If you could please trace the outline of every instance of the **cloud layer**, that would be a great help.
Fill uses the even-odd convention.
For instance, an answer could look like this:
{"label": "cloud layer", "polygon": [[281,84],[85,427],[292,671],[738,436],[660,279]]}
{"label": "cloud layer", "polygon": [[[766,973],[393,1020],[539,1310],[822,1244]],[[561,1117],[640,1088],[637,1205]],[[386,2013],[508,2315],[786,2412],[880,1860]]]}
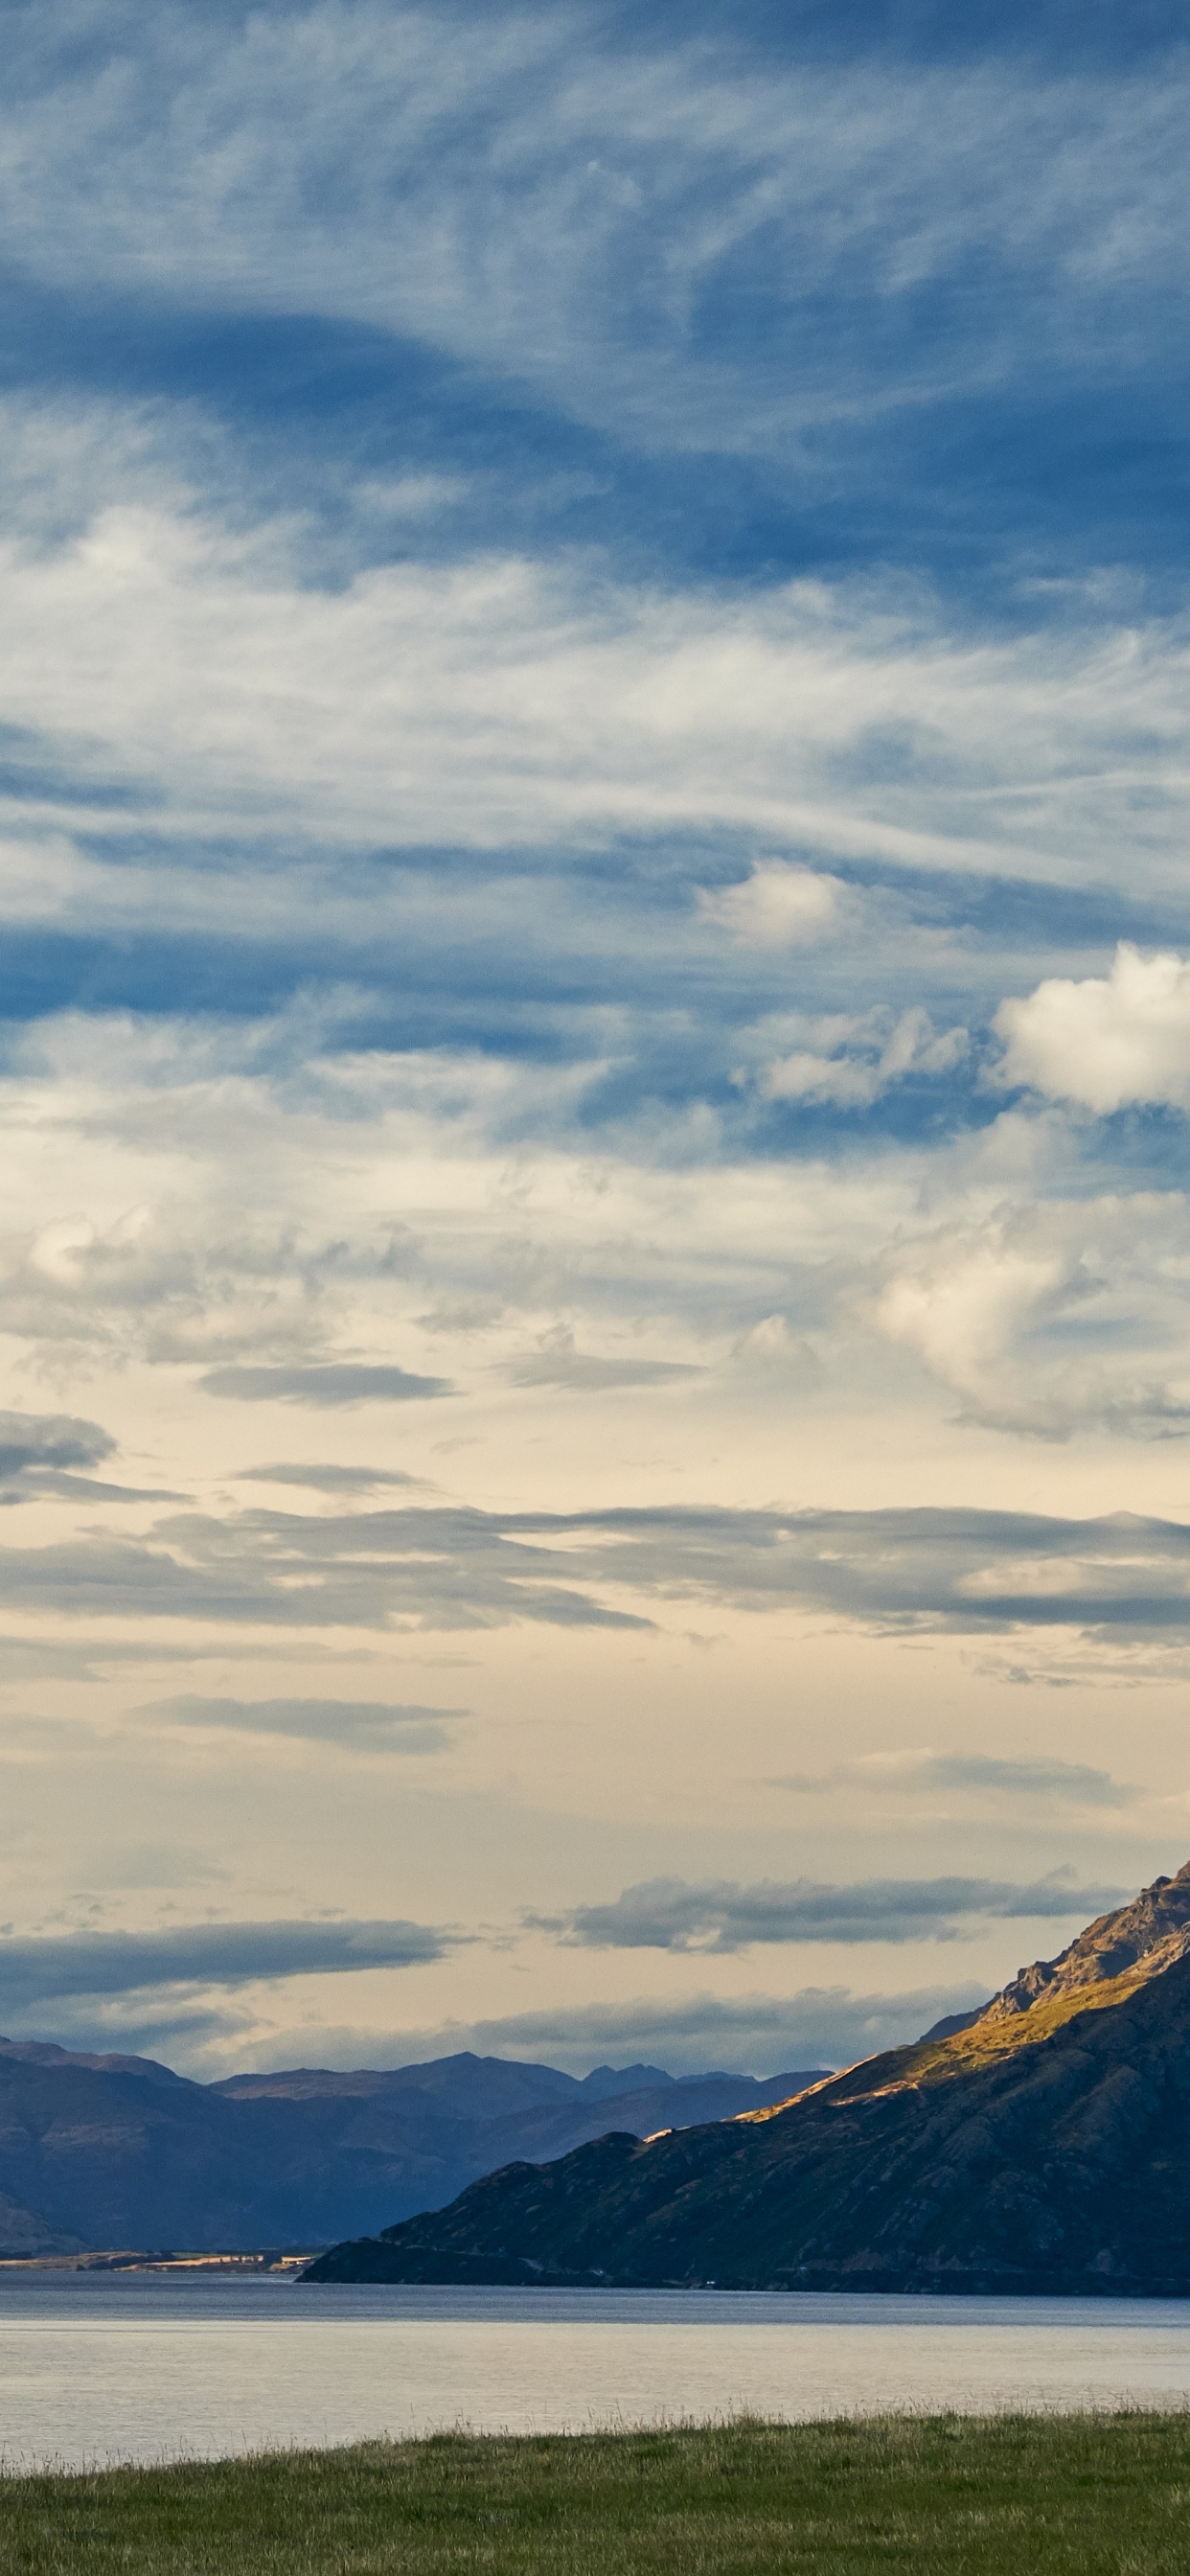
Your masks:
{"label": "cloud layer", "polygon": [[246,1700],[183,1694],[144,1704],[140,1714],[183,1726],[311,1741],[358,1752],[437,1752],[449,1742],[447,1722],[466,1713],[459,1709],[415,1704],[388,1705],[372,1701],[349,1701],[314,1697]]}
{"label": "cloud layer", "polygon": [[468,1628],[519,1621],[623,1631],[648,1629],[666,1604],[731,1605],[755,1613],[796,1606],[886,1628],[963,1633],[1060,1626],[1092,1631],[1190,1631],[1190,1526],[1124,1514],[1083,1522],[1036,1515],[939,1509],[787,1514],[706,1507],[619,1508],[581,1513],[492,1513],[444,1505],[303,1514],[256,1508],[228,1516],[171,1515],[144,1542],[103,1536],[36,1548],[0,1547],[0,1599],[12,1608],[297,1628]]}
{"label": "cloud layer", "polygon": [[411,1968],[440,1958],[446,1937],[431,1928],[408,1922],[375,1923],[282,1921],[254,1923],[209,1923],[143,1933],[86,1931],[36,1939],[0,1937],[0,1996],[14,2008],[51,2007],[58,1998],[113,1997],[186,1987],[234,1990],[259,1983],[380,1968]]}
{"label": "cloud layer", "polygon": [[731,1953],[762,1944],[785,1944],[809,1941],[902,1943],[926,1938],[951,1941],[971,1917],[1059,1919],[1077,1924],[1119,1902],[1125,1890],[1080,1887],[1052,1878],[1029,1887],[973,1879],[941,1878],[931,1881],[868,1881],[848,1888],[811,1882],[687,1885],[677,1880],[657,1880],[628,1889],[610,1905],[578,1907],[563,1926],[567,1938],[583,1947]]}
{"label": "cloud layer", "polygon": [[[814,2063],[912,2032],[961,2002],[931,1984],[938,1939],[962,1934],[974,2001],[1015,1965],[1017,1939],[1184,1859],[1178,1693],[1190,1653],[1190,1550],[1182,1460],[1190,1426],[1190,914],[1185,871],[1190,563],[1183,495],[1187,52],[1174,10],[1098,14],[1072,57],[1067,10],[721,13],[293,0],[194,11],[69,1],[10,14],[0,165],[9,266],[0,419],[0,1090],[6,1183],[0,1229],[0,1756],[13,2012],[169,2032],[204,2065],[488,2032],[488,2045]],[[748,1956],[811,1943],[816,1988],[754,1996]],[[905,1996],[852,1994],[837,1981],[863,1941],[896,1946]],[[170,1890],[203,1885],[231,1919],[179,1927]],[[635,1950],[649,1949],[656,1994],[629,1991]]]}
{"label": "cloud layer", "polygon": [[647,1630],[673,1605],[735,1608],[754,1613],[801,1607],[885,1629],[963,1634],[1061,1626],[1096,1633],[1190,1632],[1190,1525],[1122,1513],[1087,1522],[1020,1513],[934,1508],[870,1512],[752,1511],[709,1506],[635,1507],[567,1513],[498,1513],[443,1504],[301,1514],[258,1506],[225,1516],[171,1514],[143,1540],[97,1535],[38,1547],[0,1546],[0,1599],[12,1609],[293,1628],[485,1628],[520,1622],[627,1632]]}

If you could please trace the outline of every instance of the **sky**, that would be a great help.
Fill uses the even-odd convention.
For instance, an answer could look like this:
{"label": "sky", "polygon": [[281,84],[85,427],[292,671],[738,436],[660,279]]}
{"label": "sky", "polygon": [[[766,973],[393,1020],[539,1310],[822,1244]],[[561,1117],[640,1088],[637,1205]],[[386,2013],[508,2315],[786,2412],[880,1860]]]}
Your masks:
{"label": "sky", "polygon": [[789,0],[779,8],[205,0],[3,6],[0,331],[0,2025],[10,2035],[146,2052],[205,2079],[252,2066],[394,2064],[465,2048],[554,2062],[776,2071],[850,2062],[973,2003],[1190,1851],[1190,968],[1185,17],[1170,4]]}

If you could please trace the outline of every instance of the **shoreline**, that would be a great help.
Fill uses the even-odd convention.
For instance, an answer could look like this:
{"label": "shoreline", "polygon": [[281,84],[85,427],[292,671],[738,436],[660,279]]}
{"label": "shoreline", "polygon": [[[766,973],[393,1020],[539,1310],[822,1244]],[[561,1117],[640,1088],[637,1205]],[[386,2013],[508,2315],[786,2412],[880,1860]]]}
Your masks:
{"label": "shoreline", "polygon": [[35,2256],[0,2255],[0,2272],[25,2276],[40,2274],[126,2274],[133,2273],[222,2275],[237,2278],[269,2275],[298,2277],[319,2251],[164,2251],[111,2249],[84,2251],[76,2254]]}

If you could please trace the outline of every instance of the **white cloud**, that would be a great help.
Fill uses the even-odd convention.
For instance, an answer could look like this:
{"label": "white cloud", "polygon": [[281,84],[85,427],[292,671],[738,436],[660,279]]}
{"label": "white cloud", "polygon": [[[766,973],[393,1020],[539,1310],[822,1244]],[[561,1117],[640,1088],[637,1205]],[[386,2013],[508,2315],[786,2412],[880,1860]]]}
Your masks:
{"label": "white cloud", "polygon": [[763,1097],[773,1101],[788,1100],[827,1102],[846,1108],[872,1105],[882,1087],[879,1066],[847,1056],[829,1058],[804,1051],[796,1051],[768,1066],[758,1085]]}
{"label": "white cloud", "polygon": [[1129,1105],[1158,1104],[1190,1109],[1190,963],[1170,952],[1144,957],[1132,943],[1120,942],[1107,978],[1046,979],[1027,998],[1004,1000],[993,1024],[1007,1046],[998,1078],[1007,1083],[1025,1084],[1051,1098],[1078,1103],[1104,1116]]}
{"label": "white cloud", "polygon": [[[1190,1343],[1183,1284],[1190,1253],[1190,1212],[1180,1191],[1077,1194],[1062,1116],[1007,1113],[976,1147],[890,1150],[840,1161],[673,1159],[665,1132],[593,1148],[588,1130],[560,1128],[557,1070],[446,1054],[323,1054],[317,1024],[300,1005],[293,1016],[239,1027],[63,1016],[12,1049],[3,1090],[8,1228],[0,1240],[0,1333],[48,1370],[73,1410],[72,1369],[130,1365],[271,1371],[260,1387],[307,1382],[310,1370],[397,1371],[458,1384],[463,1406],[498,1388],[554,1403],[619,1387],[675,1411],[716,1401],[728,1370],[741,1395],[774,1371],[799,1407],[863,1374],[875,1402],[888,1342],[914,1354],[973,1418],[1057,1437],[1090,1422],[1153,1435],[1190,1425]],[[936,1040],[915,1011],[898,1020],[806,1019],[810,1061],[874,1087],[930,1064]]]}
{"label": "white cloud", "polygon": [[1036,1243],[1036,1230],[994,1222],[985,1228],[945,1234],[941,1240],[901,1257],[876,1309],[876,1321],[888,1338],[916,1348],[936,1375],[974,1400],[985,1400],[999,1388],[1014,1335],[1032,1323],[1042,1305],[1068,1283],[1069,1265],[1059,1248]]}
{"label": "white cloud", "polygon": [[406,1370],[419,1377],[565,1393],[697,1391],[764,1317],[751,1356],[798,1358],[789,1380],[814,1376],[802,1336],[807,1316],[821,1320],[823,1270],[878,1257],[890,1231],[910,1223],[919,1181],[914,1157],[885,1157],[879,1170],[670,1156],[667,1133],[595,1147],[581,1123],[567,1133],[565,1084],[554,1065],[508,1064],[462,1053],[325,1053],[318,1019],[299,1002],[292,1013],[230,1029],[214,1022],[62,1014],[13,1044],[0,1090],[5,1132],[6,1230],[0,1234],[0,1334],[58,1379],[81,1365],[251,1370],[240,1390],[351,1392],[360,1372]]}
{"label": "white cloud", "polygon": [[698,889],[697,899],[700,918],[714,929],[724,931],[739,946],[769,949],[813,944],[838,929],[845,890],[838,879],[778,860],[757,861],[747,879],[721,890]]}
{"label": "white cloud", "polygon": [[962,1398],[966,1415],[1002,1428],[1055,1438],[1094,1424],[1146,1437],[1190,1433],[1190,1343],[1183,1284],[1190,1248],[1190,1206],[1182,1192],[1137,1192],[1086,1200],[1006,1204],[899,1244],[886,1255],[884,1284],[869,1310],[878,1332],[918,1353],[932,1373]]}
{"label": "white cloud", "polygon": [[[314,577],[300,525],[196,509],[146,477],[140,498],[129,488],[131,427],[102,416],[111,460],[106,484],[89,450],[87,517],[79,527],[71,446],[51,406],[45,424],[55,492],[12,495],[0,562],[8,612],[0,645],[0,697],[7,721],[30,735],[38,785],[8,791],[0,912],[12,919],[129,926],[160,920],[161,861],[124,853],[133,796],[138,836],[169,838],[174,926],[287,939],[298,924],[370,943],[380,931],[459,929],[458,890],[417,873],[344,868],[345,851],[439,846],[540,851],[668,830],[756,835],[796,849],[1069,883],[1116,882],[1120,842],[1132,834],[1139,740],[1148,808],[1137,886],[1182,882],[1182,780],[1190,753],[1185,644],[1165,627],[1113,629],[1092,601],[1085,625],[1008,639],[959,639],[918,590],[795,582],[767,589],[633,587],[576,556],[551,564],[508,554],[381,564],[327,581]],[[781,858],[779,847],[738,886],[704,891],[703,918],[746,951],[847,926],[837,878]],[[236,860],[193,851],[231,836]],[[682,938],[705,955],[697,914]],[[548,927],[529,918],[523,934],[536,944]]]}
{"label": "white cloud", "polygon": [[801,1049],[770,1063],[761,1074],[758,1088],[768,1100],[801,1100],[832,1103],[845,1108],[869,1106],[894,1082],[909,1074],[938,1075],[955,1070],[969,1052],[968,1031],[959,1025],[937,1034],[925,1010],[918,1007],[902,1013],[877,1054],[863,1056],[852,1053],[823,1054]]}

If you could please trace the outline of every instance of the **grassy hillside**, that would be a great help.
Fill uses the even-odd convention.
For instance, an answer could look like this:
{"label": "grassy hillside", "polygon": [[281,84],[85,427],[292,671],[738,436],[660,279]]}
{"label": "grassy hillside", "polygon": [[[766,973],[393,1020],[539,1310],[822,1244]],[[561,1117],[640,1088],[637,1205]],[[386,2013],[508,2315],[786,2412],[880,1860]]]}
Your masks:
{"label": "grassy hillside", "polygon": [[793,2427],[754,2426],[529,2440],[442,2438],[425,2443],[77,2477],[6,2480],[0,2492],[0,2568],[9,2576],[282,2576],[539,2576],[786,2576],[1032,2576],[1185,2576],[1190,2418],[1138,2415],[1102,2418],[892,2419]]}

